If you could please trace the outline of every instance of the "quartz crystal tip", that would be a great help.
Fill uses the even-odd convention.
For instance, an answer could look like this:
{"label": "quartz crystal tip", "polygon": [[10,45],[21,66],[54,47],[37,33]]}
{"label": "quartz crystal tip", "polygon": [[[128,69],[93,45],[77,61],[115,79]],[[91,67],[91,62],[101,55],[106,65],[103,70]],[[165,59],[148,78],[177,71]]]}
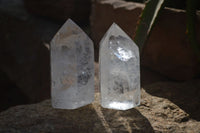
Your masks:
{"label": "quartz crystal tip", "polygon": [[117,24],[113,23],[112,25],[106,33],[100,43],[100,57],[99,55],[100,68],[99,72],[100,76],[100,82],[101,100],[101,104],[104,108],[108,108],[120,110],[125,110],[138,106],[140,103],[140,67],[139,50],[136,44],[132,40]]}
{"label": "quartz crystal tip", "polygon": [[91,103],[94,99],[94,56],[93,43],[87,35],[83,32],[84,31],[70,19],[68,19],[55,35],[51,42],[51,50],[50,48],[51,56],[51,91],[52,105],[54,108],[69,109],[75,109],[86,105]]}

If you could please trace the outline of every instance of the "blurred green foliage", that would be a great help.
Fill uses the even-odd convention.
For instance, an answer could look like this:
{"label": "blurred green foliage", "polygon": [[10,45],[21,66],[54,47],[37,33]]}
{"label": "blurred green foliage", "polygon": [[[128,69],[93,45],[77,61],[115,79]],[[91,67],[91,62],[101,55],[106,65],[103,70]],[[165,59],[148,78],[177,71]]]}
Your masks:
{"label": "blurred green foliage", "polygon": [[151,0],[147,2],[145,7],[141,15],[138,26],[137,25],[136,33],[134,39],[134,40],[138,46],[140,50],[140,53],[142,53],[145,42],[147,39],[151,31],[153,26],[155,23],[157,17],[160,13],[162,9],[163,9],[165,4],[165,0]]}

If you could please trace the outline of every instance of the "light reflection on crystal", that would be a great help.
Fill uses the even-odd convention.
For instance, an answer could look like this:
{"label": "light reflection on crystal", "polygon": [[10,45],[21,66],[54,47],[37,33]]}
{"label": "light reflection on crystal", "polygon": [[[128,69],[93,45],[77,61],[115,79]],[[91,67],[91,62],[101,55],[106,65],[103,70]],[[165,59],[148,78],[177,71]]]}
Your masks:
{"label": "light reflection on crystal", "polygon": [[135,43],[131,40],[121,28],[114,23],[109,29],[105,35],[104,36],[100,43],[100,56],[99,60],[100,64],[100,79],[101,101],[101,105],[106,108],[116,109],[121,110],[126,110],[134,107],[139,105],[140,103],[140,83],[139,52],[138,48]]}
{"label": "light reflection on crystal", "polygon": [[129,105],[129,103],[127,102],[121,103],[123,102],[113,102],[108,105],[108,106],[113,109],[126,110],[130,108]]}
{"label": "light reflection on crystal", "polygon": [[119,52],[115,52],[115,54],[120,60],[124,61],[128,61],[129,59],[134,57],[131,51],[130,50],[126,50],[120,47],[118,47],[117,50]]}

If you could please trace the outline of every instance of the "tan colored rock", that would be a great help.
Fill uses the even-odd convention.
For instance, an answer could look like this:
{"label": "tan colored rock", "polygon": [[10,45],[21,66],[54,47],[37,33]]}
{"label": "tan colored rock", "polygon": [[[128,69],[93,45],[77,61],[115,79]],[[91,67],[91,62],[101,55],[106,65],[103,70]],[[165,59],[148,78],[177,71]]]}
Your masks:
{"label": "tan colored rock", "polygon": [[[200,99],[199,100],[200,91],[199,89],[200,85],[199,80],[193,81],[183,83],[165,82],[160,82],[156,83],[146,86],[142,90],[142,101],[140,106],[136,108],[125,111],[121,111],[102,108],[99,104],[99,93],[96,93],[95,97],[95,101],[91,104],[81,108],[73,110],[65,110],[53,109],[51,106],[50,99],[37,104],[28,105],[24,105],[13,107],[5,111],[0,113],[0,132],[5,132],[14,133],[18,132],[23,133],[33,133],[37,132],[48,133],[64,133],[66,132],[73,133],[71,132],[82,133],[139,133],[137,132],[144,133],[161,133],[159,132],[174,133],[180,132],[187,133],[198,133],[200,130],[200,117],[199,113],[200,109],[199,107]],[[191,108],[195,114],[187,110],[186,108]]]}
{"label": "tan colored rock", "polygon": [[[188,114],[190,118],[200,121],[200,96],[200,82],[199,82],[200,80],[194,80],[192,81],[176,83],[178,82],[159,82],[151,84],[144,86],[144,89],[150,94],[154,96],[159,97],[165,98],[172,102],[178,106]],[[184,118],[183,121],[185,121]],[[178,121],[180,121],[179,119]]]}
{"label": "tan colored rock", "polygon": [[[113,133],[123,133],[132,132],[149,133],[154,131],[150,124],[148,120],[144,117],[135,109],[125,111],[121,111],[105,109],[101,108],[97,101],[87,106],[74,110],[65,110],[53,109],[51,106],[50,99],[45,101],[37,104],[30,105],[26,105],[14,107],[0,114],[0,132],[7,132],[12,133],[16,132],[25,133],[33,133],[37,132],[48,133]],[[95,98],[99,97],[98,93]]]}
{"label": "tan colored rock", "polygon": [[141,113],[143,115],[149,120],[155,132],[164,132],[175,133],[179,132],[190,133],[197,133],[200,131],[199,127],[200,121],[199,123],[200,117],[199,113],[200,111],[200,97],[199,99],[200,93],[200,89],[199,91],[200,84],[199,80],[196,80],[192,81],[180,83],[174,82],[160,82],[154,83],[150,85],[144,86],[145,92],[142,92],[142,101],[141,105],[137,108]]}
{"label": "tan colored rock", "polygon": [[[164,75],[171,79],[178,80],[186,80],[191,79],[196,76],[199,72],[199,65],[195,55],[187,38],[186,31],[186,15],[185,11],[178,10],[166,8],[158,18],[158,20],[154,27],[143,51],[141,61],[142,65],[147,67]],[[98,50],[98,44],[100,40],[105,33],[109,26],[115,21],[129,36],[133,38],[136,28],[139,17],[145,5],[135,3],[127,2],[120,0],[100,0],[94,2],[92,7],[91,22],[91,27],[92,37],[96,45],[95,45]],[[200,14],[197,20],[197,35],[200,36]],[[200,42],[199,37],[198,38],[199,44]]]}

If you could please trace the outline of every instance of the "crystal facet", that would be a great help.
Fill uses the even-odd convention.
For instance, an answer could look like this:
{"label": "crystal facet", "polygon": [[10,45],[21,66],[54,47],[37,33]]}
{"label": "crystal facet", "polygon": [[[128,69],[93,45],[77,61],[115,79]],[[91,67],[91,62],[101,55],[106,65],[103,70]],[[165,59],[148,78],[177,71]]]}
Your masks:
{"label": "crystal facet", "polygon": [[72,20],[68,19],[66,22],[56,34],[51,42],[51,89],[52,105],[54,108],[69,109],[74,109],[91,103],[94,99],[94,57],[93,42],[89,38]]}
{"label": "crystal facet", "polygon": [[121,110],[125,110],[138,106],[140,103],[140,79],[139,50],[137,46],[131,39],[119,26],[114,23],[109,29],[105,35],[104,36],[100,43],[100,60],[99,58],[100,64],[100,80],[101,100],[101,104],[104,108],[108,108]]}

